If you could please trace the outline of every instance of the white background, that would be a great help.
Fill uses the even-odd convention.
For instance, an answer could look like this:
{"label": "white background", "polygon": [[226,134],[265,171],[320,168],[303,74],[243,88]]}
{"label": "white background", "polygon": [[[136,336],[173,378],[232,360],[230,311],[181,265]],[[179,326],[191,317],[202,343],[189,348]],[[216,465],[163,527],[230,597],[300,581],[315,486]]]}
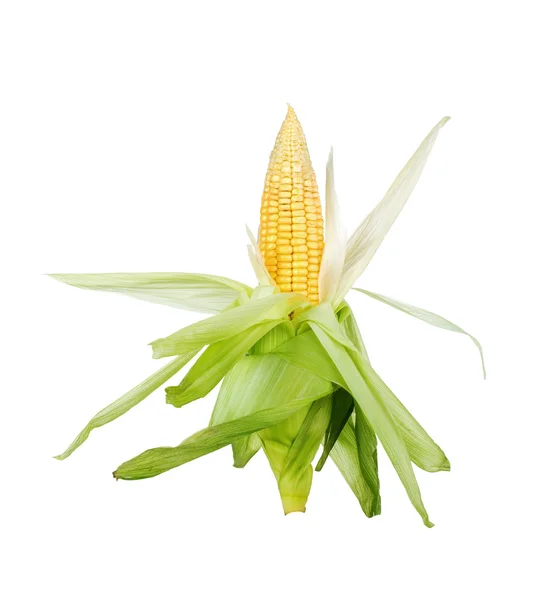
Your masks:
{"label": "white background", "polygon": [[[0,173],[2,285],[1,514],[2,596],[10,600],[33,598],[180,598],[303,599],[314,598],[439,599],[554,598],[554,403],[554,256],[555,149],[554,32],[551,2],[138,2],[29,2],[3,1],[0,11]],[[368,521],[332,463],[316,475],[307,513],[283,517],[275,483],[262,453],[243,471],[232,468],[229,448],[151,480],[115,483],[110,471],[149,446],[174,445],[207,423],[215,395],[178,410],[164,404],[161,390],[124,417],[98,431],[65,463],[53,460],[94,413],[155,370],[147,343],[195,320],[198,316],[121,297],[68,288],[42,275],[49,272],[192,271],[219,274],[255,284],[246,255],[245,222],[255,228],[269,151],[290,101],[304,125],[321,188],[329,145],[335,144],[337,188],[350,232],[375,204],[430,128],[446,113],[453,119],[442,131],[417,189],[359,285],[434,310],[473,332],[484,344],[489,379],[482,381],[478,353],[467,338],[430,327],[353,292],[350,296],[377,370],[448,453],[453,472],[417,475],[435,529],[425,529],[382,453],[383,515]]]}

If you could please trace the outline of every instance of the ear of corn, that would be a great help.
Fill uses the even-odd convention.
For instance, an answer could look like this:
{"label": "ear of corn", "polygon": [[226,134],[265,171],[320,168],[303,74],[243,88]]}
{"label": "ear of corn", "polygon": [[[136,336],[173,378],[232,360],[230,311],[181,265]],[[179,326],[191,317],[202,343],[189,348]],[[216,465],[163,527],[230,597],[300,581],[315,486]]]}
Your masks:
{"label": "ear of corn", "polygon": [[[138,479],[155,476],[231,444],[235,466],[244,467],[262,446],[277,481],[285,513],[305,510],[313,478],[312,464],[321,443],[324,448],[316,470],[322,469],[330,455],[369,518],[381,512],[376,441],[381,443],[396,470],[411,501],[427,526],[432,526],[422,500],[412,464],[430,472],[450,469],[447,457],[372,368],[355,318],[344,297],[371,259],[418,180],[439,131],[448,119],[443,119],[425,139],[381,201],[347,242],[340,223],[331,152],[327,167],[325,248],[322,213],[315,176],[300,123],[290,106],[271,155],[262,199],[259,245],[249,230],[249,253],[259,284],[255,289],[226,278],[182,273],[55,275],[58,280],[82,288],[119,292],[145,300],[215,314],[152,343],[154,358],[175,357],[166,366],[95,416],[59,459],[65,458],[87,439],[90,432],[124,414],[180,370],[195,355],[205,349],[179,385],[167,388],[167,401],[178,407],[204,396],[223,381],[209,425],[180,444],[151,449],[122,464],[114,473],[115,478]],[[460,333],[467,333],[446,319],[387,297],[360,290],[371,297],[436,326]],[[482,353],[478,340],[469,335]]]}
{"label": "ear of corn", "polygon": [[267,271],[283,292],[295,291],[302,292],[315,305],[319,300],[318,279],[324,244],[324,233],[322,212],[316,180],[303,131],[294,110],[290,107],[280,130],[270,157],[261,206],[261,221],[259,231],[259,245]]}

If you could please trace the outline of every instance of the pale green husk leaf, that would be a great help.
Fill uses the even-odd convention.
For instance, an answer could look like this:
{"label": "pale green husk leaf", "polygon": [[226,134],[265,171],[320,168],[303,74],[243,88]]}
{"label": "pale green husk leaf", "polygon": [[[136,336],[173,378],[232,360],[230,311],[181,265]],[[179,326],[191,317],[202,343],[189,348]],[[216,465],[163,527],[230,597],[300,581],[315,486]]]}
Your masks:
{"label": "pale green husk leaf", "polygon": [[264,260],[258,243],[253,234],[248,226],[246,226],[247,233],[250,241],[248,245],[248,255],[259,284],[263,286],[273,286],[274,283],[264,263]]}
{"label": "pale green husk leaf", "polygon": [[312,403],[312,398],[284,404],[278,407],[260,411],[234,421],[229,421],[216,426],[206,428],[196,433],[176,447],[161,447],[148,450],[119,466],[114,473],[114,478],[133,480],[153,477],[231,444],[235,440],[242,438],[256,431],[269,427],[286,419],[306,405]]}
{"label": "pale green husk leaf", "polygon": [[55,274],[49,275],[54,279],[79,288],[120,293],[150,302],[198,312],[216,314],[228,306],[242,294],[252,295],[252,288],[236,281],[223,277],[201,274],[179,273],[100,273],[98,274]]}
{"label": "pale green husk leaf", "polygon": [[238,334],[252,325],[265,321],[269,321],[283,318],[296,308],[307,304],[306,297],[296,293],[280,293],[249,300],[236,307],[188,326],[167,337],[159,339],[151,343],[154,358],[158,358],[185,353],[195,348],[215,343]]}
{"label": "pale green husk leaf", "polygon": [[319,296],[321,302],[333,302],[338,288],[345,259],[347,242],[345,230],[342,225],[337,194],[335,190],[333,156],[333,151],[331,148],[327,164],[326,175],[326,203],[325,207],[326,213],[325,221],[326,231],[325,238],[326,240],[319,273]]}
{"label": "pale green husk leaf", "polygon": [[365,344],[354,316],[349,305],[345,304],[341,311],[341,314],[337,314],[338,320],[340,324],[340,329],[347,338],[353,343],[356,348],[363,356],[367,360],[369,360]]}
{"label": "pale green husk leaf", "polygon": [[281,320],[273,320],[254,325],[238,334],[210,345],[206,349],[193,366],[179,385],[167,388],[166,393],[166,401],[174,406],[179,407],[206,396],[222,379],[226,374],[248,351],[254,344],[270,330],[279,324]]}
{"label": "pale green husk leaf", "polygon": [[258,341],[249,351],[250,354],[267,354],[283,344],[287,341],[295,336],[295,329],[290,320],[284,320],[277,326],[272,329]]}
{"label": "pale green husk leaf", "polygon": [[486,378],[486,371],[482,347],[478,340],[473,336],[465,331],[457,325],[442,317],[436,314],[426,310],[403,302],[383,295],[359,288],[352,288],[374,299],[384,303],[405,313],[436,327],[466,335],[470,338],[479,350],[484,378]]}
{"label": "pale green husk leaf", "polygon": [[434,127],[399,174],[381,201],[359,226],[348,240],[346,258],[338,289],[333,305],[338,306],[358,278],[364,271],[404,206],[419,179],[440,130],[450,118],[445,117]]}
{"label": "pale green husk leaf", "polygon": [[315,400],[331,393],[332,387],[330,383],[316,375],[308,373],[273,354],[247,355],[238,362],[223,381],[209,424],[211,426],[237,419],[261,410],[278,406],[283,402],[290,402],[300,398],[311,398]]}
{"label": "pale green husk leaf", "polygon": [[62,460],[71,455],[79,446],[85,442],[93,429],[100,427],[112,421],[121,416],[138,404],[167,381],[187,364],[196,355],[197,349],[187,354],[177,357],[155,373],[128,392],[96,414],[65,451],[61,454],[56,456],[57,459]]}

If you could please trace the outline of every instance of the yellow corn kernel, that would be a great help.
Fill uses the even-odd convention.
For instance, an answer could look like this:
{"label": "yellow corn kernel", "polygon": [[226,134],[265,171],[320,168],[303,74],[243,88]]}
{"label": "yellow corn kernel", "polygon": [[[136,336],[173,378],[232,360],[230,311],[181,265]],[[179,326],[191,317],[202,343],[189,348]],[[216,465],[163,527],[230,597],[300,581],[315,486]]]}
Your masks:
{"label": "yellow corn kernel", "polygon": [[278,276],[282,278],[286,277],[289,279],[292,275],[292,271],[294,270],[290,269],[278,268],[277,273]]}

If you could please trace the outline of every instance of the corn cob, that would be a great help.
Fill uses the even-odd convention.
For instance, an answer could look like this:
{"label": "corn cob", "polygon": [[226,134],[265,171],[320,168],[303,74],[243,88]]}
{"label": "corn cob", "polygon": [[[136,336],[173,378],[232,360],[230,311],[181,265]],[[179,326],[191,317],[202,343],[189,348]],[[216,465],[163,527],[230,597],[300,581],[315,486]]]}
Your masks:
{"label": "corn cob", "polygon": [[259,231],[259,242],[265,265],[271,277],[283,292],[297,291],[303,293],[313,305],[319,303],[318,279],[324,244],[323,217],[315,175],[302,128],[293,109],[289,107],[286,117],[279,132],[270,158],[261,205],[261,219]]}

